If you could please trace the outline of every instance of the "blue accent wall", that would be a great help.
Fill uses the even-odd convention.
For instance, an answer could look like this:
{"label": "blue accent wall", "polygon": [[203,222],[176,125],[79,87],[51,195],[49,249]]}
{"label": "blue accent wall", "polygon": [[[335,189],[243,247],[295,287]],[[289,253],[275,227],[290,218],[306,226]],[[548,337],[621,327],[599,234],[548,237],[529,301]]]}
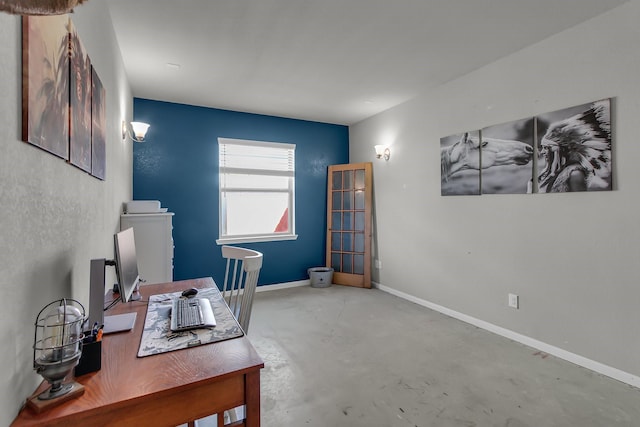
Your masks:
{"label": "blue accent wall", "polygon": [[307,268],[325,265],[327,181],[327,166],[349,163],[349,138],[347,126],[306,121],[134,98],[134,119],[151,124],[144,143],[135,143],[133,150],[133,195],[135,200],[161,200],[162,206],[175,213],[173,221],[174,255],[174,280],[212,276],[219,285],[224,279],[224,265],[220,248],[215,241],[219,236],[218,137],[290,143],[296,144],[295,217],[298,240],[242,244],[237,246],[247,247],[264,253],[264,260],[259,279],[260,285],[302,280],[307,278]]}

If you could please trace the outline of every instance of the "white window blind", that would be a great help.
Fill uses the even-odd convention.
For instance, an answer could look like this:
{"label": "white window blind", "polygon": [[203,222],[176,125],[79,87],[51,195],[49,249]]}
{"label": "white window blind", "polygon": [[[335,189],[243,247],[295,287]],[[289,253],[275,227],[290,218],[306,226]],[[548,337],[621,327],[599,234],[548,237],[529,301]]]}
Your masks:
{"label": "white window blind", "polygon": [[272,172],[276,175],[293,177],[295,169],[295,145],[291,144],[262,142],[256,141],[234,140],[219,138],[219,148],[221,173],[232,173],[245,172],[250,173],[253,171],[268,174]]}
{"label": "white window blind", "polygon": [[295,145],[291,144],[219,138],[220,226],[220,234],[219,243],[279,240],[295,238],[294,215]]}

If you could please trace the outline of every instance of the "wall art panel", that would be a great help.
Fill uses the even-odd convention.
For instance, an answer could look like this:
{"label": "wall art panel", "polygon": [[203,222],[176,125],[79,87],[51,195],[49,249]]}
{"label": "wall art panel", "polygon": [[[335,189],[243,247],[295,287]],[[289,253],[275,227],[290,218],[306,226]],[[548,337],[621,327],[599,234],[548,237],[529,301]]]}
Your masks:
{"label": "wall art panel", "polygon": [[91,172],[91,66],[90,59],[82,44],[72,23],[70,23],[70,125],[70,163],[87,172]]}
{"label": "wall art panel", "polygon": [[540,151],[540,172],[537,178],[538,192],[545,193],[584,191],[603,191],[612,190],[612,148],[610,115],[611,111],[611,99],[606,99],[539,115],[537,121],[538,146]]}
{"label": "wall art panel", "polygon": [[481,184],[483,194],[523,194],[531,191],[532,186],[534,147],[534,118],[529,118],[487,127],[481,130],[481,163],[482,167]]}
{"label": "wall art panel", "polygon": [[106,176],[106,92],[93,66],[91,69],[91,81],[92,85],[91,98],[91,116],[92,120],[91,131],[92,150],[91,174],[100,179],[104,180]]}
{"label": "wall art panel", "polygon": [[22,31],[23,35],[22,52],[22,139],[27,142],[67,160],[69,156],[69,62],[68,57],[69,21],[68,14],[58,16],[24,16],[22,22]]}
{"label": "wall art panel", "polygon": [[441,195],[445,196],[454,195],[480,195],[480,146],[479,131],[474,131],[451,135],[440,139],[441,157]]}

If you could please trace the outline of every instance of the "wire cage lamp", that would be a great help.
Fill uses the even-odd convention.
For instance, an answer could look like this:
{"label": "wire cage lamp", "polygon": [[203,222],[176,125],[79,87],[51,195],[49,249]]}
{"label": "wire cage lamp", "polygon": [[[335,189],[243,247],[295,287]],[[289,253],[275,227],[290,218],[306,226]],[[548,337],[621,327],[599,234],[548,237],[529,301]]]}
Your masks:
{"label": "wire cage lamp", "polygon": [[78,301],[71,299],[61,299],[46,305],[38,314],[35,325],[35,333],[33,349],[33,369],[44,378],[52,386],[37,396],[37,400],[50,400],[58,398],[73,391],[80,386],[74,382],[63,384],[67,376],[78,363],[81,355],[83,334],[82,328],[85,321],[85,309]]}

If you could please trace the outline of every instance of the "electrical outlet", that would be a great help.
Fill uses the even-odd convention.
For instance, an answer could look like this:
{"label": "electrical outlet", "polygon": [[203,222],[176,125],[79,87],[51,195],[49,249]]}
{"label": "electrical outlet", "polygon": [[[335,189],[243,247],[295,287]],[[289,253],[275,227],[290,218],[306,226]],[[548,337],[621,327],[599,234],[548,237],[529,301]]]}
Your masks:
{"label": "electrical outlet", "polygon": [[509,307],[511,307],[517,309],[519,308],[519,297],[518,295],[509,293],[508,296],[508,303]]}
{"label": "electrical outlet", "polygon": [[378,259],[375,260],[375,265],[376,269],[382,269],[382,264],[380,260]]}

